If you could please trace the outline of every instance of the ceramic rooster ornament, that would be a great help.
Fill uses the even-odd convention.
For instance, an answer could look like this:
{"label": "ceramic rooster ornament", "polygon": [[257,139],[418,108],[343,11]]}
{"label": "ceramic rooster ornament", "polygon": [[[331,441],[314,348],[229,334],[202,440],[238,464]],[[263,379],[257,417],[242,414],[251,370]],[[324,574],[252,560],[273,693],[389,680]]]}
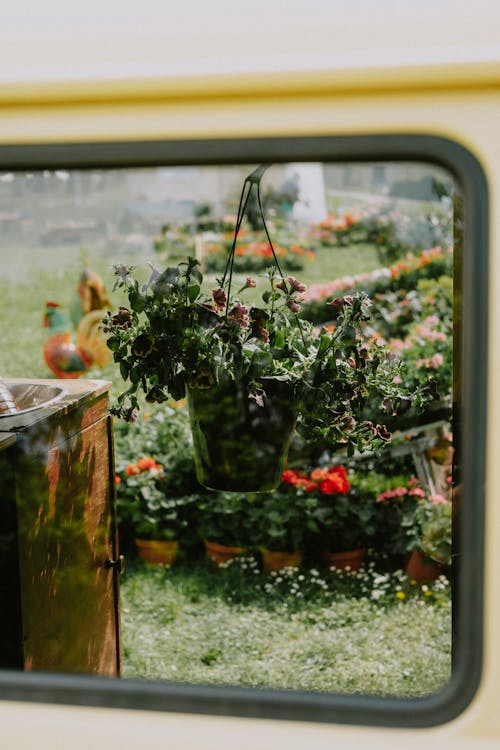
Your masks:
{"label": "ceramic rooster ornament", "polygon": [[111,302],[107,294],[104,283],[99,274],[85,266],[81,273],[78,288],[70,304],[70,312],[71,320],[75,329],[77,328],[82,318],[89,313],[95,310],[103,310],[111,307]]}
{"label": "ceramic rooster ornament", "polygon": [[76,331],[76,342],[73,341],[70,319],[57,302],[47,302],[44,318],[44,325],[48,330],[48,335],[44,344],[43,354],[47,365],[57,378],[68,379],[78,378],[93,365],[101,367],[108,361],[110,353],[106,345],[104,336],[100,328],[103,316],[103,310],[93,310],[82,317]]}

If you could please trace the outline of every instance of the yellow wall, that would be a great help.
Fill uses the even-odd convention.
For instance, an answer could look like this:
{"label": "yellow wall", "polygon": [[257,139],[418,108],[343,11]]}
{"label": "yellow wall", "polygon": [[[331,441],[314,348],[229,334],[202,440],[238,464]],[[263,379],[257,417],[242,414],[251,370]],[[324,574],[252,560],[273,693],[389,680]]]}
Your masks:
{"label": "yellow wall", "polygon": [[500,582],[496,573],[500,543],[500,505],[497,501],[496,456],[500,456],[500,434],[494,427],[500,423],[500,391],[496,385],[496,375],[500,370],[500,301],[497,289],[500,282],[500,151],[498,139],[500,120],[500,65],[479,65],[476,81],[471,83],[472,73],[456,67],[424,71],[417,82],[417,71],[387,69],[376,74],[349,71],[318,74],[309,87],[304,76],[279,78],[251,75],[238,83],[233,77],[209,79],[202,86],[199,79],[155,81],[117,86],[82,84],[76,87],[63,84],[46,88],[0,86],[0,144],[122,140],[395,133],[422,133],[443,136],[459,141],[479,159],[488,177],[491,201],[490,342],[488,409],[489,414],[486,527],[485,632],[484,672],[480,689],[471,706],[457,720],[437,729],[407,731],[203,717],[65,707],[0,703],[0,748],[85,748],[89,746],[124,749],[144,747],[150,738],[159,738],[161,747],[212,748],[220,743],[241,748],[275,747],[353,748],[414,748],[425,743],[431,748],[497,748],[500,741],[500,716],[498,709],[500,662]]}

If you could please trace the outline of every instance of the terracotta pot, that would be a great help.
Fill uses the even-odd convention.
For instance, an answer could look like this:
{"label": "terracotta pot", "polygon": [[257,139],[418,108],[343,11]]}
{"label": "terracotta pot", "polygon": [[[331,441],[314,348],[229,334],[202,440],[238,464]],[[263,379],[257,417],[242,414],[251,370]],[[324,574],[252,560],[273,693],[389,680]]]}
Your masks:
{"label": "terracotta pot", "polygon": [[288,567],[292,567],[296,568],[300,566],[303,558],[303,551],[288,552],[278,551],[271,551],[265,548],[261,548],[262,557],[264,570],[269,571],[278,571]]}
{"label": "terracotta pot", "polygon": [[216,566],[220,566],[232,559],[241,555],[246,551],[245,548],[237,546],[227,546],[208,540],[204,540],[205,551],[206,557],[212,561]]}
{"label": "terracotta pot", "polygon": [[150,540],[136,539],[135,542],[138,549],[139,557],[148,564],[172,565],[177,556],[178,550],[178,541],[162,540]]}
{"label": "terracotta pot", "polygon": [[427,582],[436,580],[443,572],[443,566],[439,563],[428,558],[419,550],[413,550],[408,557],[405,568],[405,572],[408,577],[419,582]]}
{"label": "terracotta pot", "polygon": [[346,570],[348,567],[350,571],[357,571],[363,566],[365,553],[365,548],[357,548],[357,549],[340,552],[332,552],[324,551],[322,554],[323,561],[330,567],[334,567],[340,570]]}

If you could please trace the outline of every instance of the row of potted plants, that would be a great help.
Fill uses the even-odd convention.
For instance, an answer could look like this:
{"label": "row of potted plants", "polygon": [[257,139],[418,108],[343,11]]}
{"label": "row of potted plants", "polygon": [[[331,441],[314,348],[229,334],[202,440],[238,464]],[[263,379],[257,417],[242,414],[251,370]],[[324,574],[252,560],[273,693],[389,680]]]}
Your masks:
{"label": "row of potted plants", "polygon": [[300,564],[304,553],[321,558],[325,564],[356,569],[362,565],[366,548],[374,548],[379,556],[389,555],[402,560],[416,549],[443,566],[451,562],[451,503],[445,496],[426,494],[415,479],[349,471],[343,466],[317,467],[309,471],[285,469],[278,489],[271,493],[206,492],[200,487],[199,492],[175,498],[165,496],[166,480],[163,469],[154,458],[147,456],[125,466],[117,476],[117,491],[120,526],[129,528],[142,555],[145,547],[152,548],[155,556],[161,540],[175,543],[169,554],[177,552],[179,542],[186,550],[204,542],[207,557],[219,563],[246,551],[257,550],[262,554],[265,569]]}

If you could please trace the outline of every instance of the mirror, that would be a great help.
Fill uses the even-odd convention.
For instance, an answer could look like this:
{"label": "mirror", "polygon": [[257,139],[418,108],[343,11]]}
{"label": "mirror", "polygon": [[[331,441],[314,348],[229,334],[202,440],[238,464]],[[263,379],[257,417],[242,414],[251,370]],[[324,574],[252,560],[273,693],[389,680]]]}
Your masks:
{"label": "mirror", "polygon": [[[443,690],[451,676],[452,598],[451,536],[453,480],[453,266],[460,239],[456,229],[460,204],[451,174],[433,165],[413,162],[307,163],[272,164],[248,200],[237,243],[233,244],[242,184],[257,165],[4,172],[0,176],[0,317],[1,323],[0,374],[6,394],[14,380],[64,388],[62,397],[27,414],[14,412],[0,420],[0,460],[6,521],[1,536],[1,591],[11,613],[4,624],[1,666],[14,669],[76,672],[185,683],[269,687],[317,692],[418,697]],[[296,429],[276,491],[258,492],[240,485],[214,490],[201,485],[193,457],[193,422],[183,393],[150,396],[163,383],[148,380],[148,400],[140,393],[134,422],[108,416],[108,403],[143,376],[146,359],[165,367],[164,347],[175,346],[178,338],[151,338],[151,328],[138,329],[133,360],[130,338],[145,306],[126,293],[133,277],[151,298],[161,272],[188,256],[199,262],[184,289],[187,303],[204,305],[205,316],[229,316],[246,332],[245,357],[252,358],[253,414],[260,414],[268,394],[260,379],[261,345],[271,330],[282,381],[297,370],[323,335],[335,352],[335,370],[321,376],[353,389],[360,424],[371,424],[376,438],[364,452],[350,436],[345,408],[338,407],[334,449],[331,429],[309,436]],[[366,349],[356,349],[335,335],[347,306],[362,293],[369,295],[368,316],[358,322]],[[291,361],[284,340],[258,312],[265,307],[269,317],[280,307],[287,335],[297,315],[309,337]],[[197,438],[202,454],[212,448],[229,416],[218,422],[209,399],[210,435]],[[235,465],[235,445],[246,439],[248,431],[231,433],[231,448],[211,463]],[[229,270],[238,306],[217,295]],[[324,395],[321,389],[302,402],[310,417]],[[198,366],[195,371],[200,394],[213,373]],[[177,276],[169,275],[164,299],[170,305]],[[263,457],[251,459],[254,475],[263,474]],[[261,298],[275,264],[270,297]],[[216,324],[205,324],[204,347]],[[207,296],[195,289],[202,273]],[[128,562],[120,577],[121,553]],[[117,518],[110,500],[116,494]]]}

